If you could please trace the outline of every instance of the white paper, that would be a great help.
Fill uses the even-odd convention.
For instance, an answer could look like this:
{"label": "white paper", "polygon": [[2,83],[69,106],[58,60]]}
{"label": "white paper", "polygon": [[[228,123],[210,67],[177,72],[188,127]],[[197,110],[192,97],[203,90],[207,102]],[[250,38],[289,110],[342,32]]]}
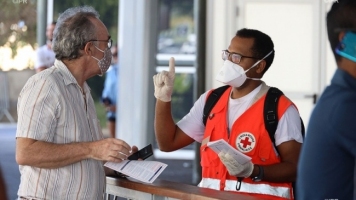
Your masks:
{"label": "white paper", "polygon": [[125,160],[119,163],[111,162],[107,162],[103,165],[123,174],[127,175],[142,182],[151,183],[162,173],[167,166],[167,164],[156,161],[151,161],[131,160]]}
{"label": "white paper", "polygon": [[214,152],[218,154],[221,152],[229,153],[235,160],[241,164],[244,164],[251,160],[251,157],[248,156],[242,153],[227,143],[224,139],[219,139],[221,140],[218,140],[210,142],[207,143],[207,146],[211,148]]}

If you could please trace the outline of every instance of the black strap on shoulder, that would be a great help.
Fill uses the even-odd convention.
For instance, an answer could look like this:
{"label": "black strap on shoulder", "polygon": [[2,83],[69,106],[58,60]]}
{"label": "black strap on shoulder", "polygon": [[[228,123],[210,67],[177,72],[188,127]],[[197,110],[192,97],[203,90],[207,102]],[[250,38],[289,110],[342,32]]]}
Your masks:
{"label": "black strap on shoulder", "polygon": [[[268,91],[266,95],[265,103],[264,104],[264,117],[265,127],[269,134],[270,138],[272,142],[275,147],[275,139],[274,135],[278,125],[278,101],[281,95],[283,95],[283,92],[278,89],[279,88],[271,87]],[[303,121],[301,117],[300,116],[301,124],[301,130],[302,136],[304,139],[305,133],[305,129]],[[276,147],[276,149],[278,153],[278,149]]]}
{"label": "black strap on shoulder", "polygon": [[207,119],[212,109],[215,105],[222,95],[226,90],[226,89],[230,87],[229,85],[224,85],[226,86],[222,86],[213,90],[208,97],[205,104],[203,114],[203,123],[205,127],[207,120]]}
{"label": "black strap on shoulder", "polygon": [[266,95],[266,97],[264,105],[264,117],[265,127],[268,132],[273,144],[275,144],[275,139],[274,135],[277,128],[278,122],[278,110],[278,101],[283,92],[279,90],[280,89],[271,86]]}

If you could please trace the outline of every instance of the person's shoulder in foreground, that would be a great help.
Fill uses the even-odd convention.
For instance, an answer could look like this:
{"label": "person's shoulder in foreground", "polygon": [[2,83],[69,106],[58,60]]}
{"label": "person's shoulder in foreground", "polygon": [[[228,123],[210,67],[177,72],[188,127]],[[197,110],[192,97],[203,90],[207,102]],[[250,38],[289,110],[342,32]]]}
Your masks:
{"label": "person's shoulder in foreground", "polygon": [[22,90],[18,100],[18,109],[19,117],[16,135],[16,158],[21,174],[21,180],[17,196],[27,199],[102,199],[105,191],[105,173],[110,171],[102,166],[104,161],[120,162],[133,152],[137,151],[137,147],[131,146],[122,140],[113,138],[104,139],[96,113],[93,99],[86,81],[91,77],[105,73],[110,66],[111,58],[110,48],[112,41],[105,25],[100,21],[98,13],[92,7],[84,6],[68,9],[60,15],[54,32],[53,43],[53,49],[56,55],[55,66],[31,77]]}
{"label": "person's shoulder in foreground", "polygon": [[[327,15],[327,29],[329,41],[337,64],[337,68],[329,86],[324,90],[315,107],[311,115],[298,167],[297,188],[297,192],[298,199],[304,200],[315,199],[355,199],[355,182],[356,136],[355,132],[356,128],[356,121],[354,115],[356,112],[356,12],[356,1],[346,0],[339,0],[334,3]],[[349,51],[349,47],[353,47],[353,51]]]}

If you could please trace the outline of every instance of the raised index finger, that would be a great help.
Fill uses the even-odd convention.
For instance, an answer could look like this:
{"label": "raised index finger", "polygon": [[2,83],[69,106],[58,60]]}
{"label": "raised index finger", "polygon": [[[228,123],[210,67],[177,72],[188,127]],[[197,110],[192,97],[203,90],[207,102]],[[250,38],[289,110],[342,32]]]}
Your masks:
{"label": "raised index finger", "polygon": [[174,76],[175,74],[175,60],[172,56],[169,61],[169,74],[170,76]]}

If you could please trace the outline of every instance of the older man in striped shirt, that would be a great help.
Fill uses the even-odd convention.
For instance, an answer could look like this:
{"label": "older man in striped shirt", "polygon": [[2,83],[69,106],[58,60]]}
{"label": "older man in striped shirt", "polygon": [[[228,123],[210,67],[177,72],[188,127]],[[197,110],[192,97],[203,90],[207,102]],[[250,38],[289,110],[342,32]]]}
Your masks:
{"label": "older man in striped shirt", "polygon": [[68,9],[59,16],[54,33],[53,48],[56,55],[56,60],[54,66],[31,77],[21,91],[18,101],[18,119],[16,149],[16,159],[19,165],[21,176],[21,181],[18,192],[19,199],[102,199],[105,189],[105,172],[102,161],[120,162],[133,152],[137,151],[137,147],[128,145],[124,140],[103,137],[92,98],[86,80],[96,75],[105,73],[111,62],[112,55],[110,49],[112,43],[106,27],[99,19],[98,13],[91,7],[83,6]]}

